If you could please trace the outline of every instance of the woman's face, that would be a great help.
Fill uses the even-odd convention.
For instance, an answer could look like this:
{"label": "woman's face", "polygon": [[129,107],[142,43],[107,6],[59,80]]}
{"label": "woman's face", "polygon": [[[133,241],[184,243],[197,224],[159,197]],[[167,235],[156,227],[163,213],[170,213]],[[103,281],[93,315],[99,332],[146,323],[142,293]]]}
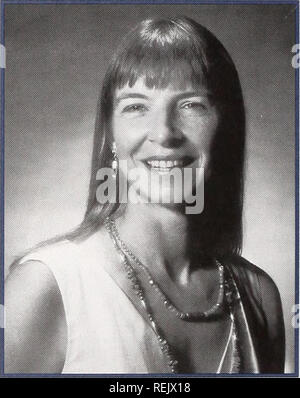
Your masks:
{"label": "woman's face", "polygon": [[[164,199],[176,194],[191,195],[195,185],[204,183],[203,175],[196,179],[195,169],[204,168],[206,179],[209,175],[210,169],[210,155],[211,145],[217,129],[219,116],[215,105],[211,102],[209,94],[205,88],[196,89],[187,84],[185,88],[177,88],[171,84],[166,88],[148,88],[144,83],[144,79],[140,77],[131,88],[127,85],[115,92],[112,120],[112,130],[119,160],[120,175],[125,175],[130,184],[139,189],[131,189],[133,195],[150,202],[154,195],[160,192],[160,202],[164,202]],[[182,176],[182,186],[178,179],[170,179],[170,175],[176,171]],[[187,169],[193,170],[192,178],[188,177]],[[133,179],[138,175],[138,183],[133,183]],[[149,190],[149,181],[151,181],[151,187]],[[168,185],[167,180],[172,181]],[[185,190],[183,194],[183,184]],[[134,178],[130,177],[132,173]]]}

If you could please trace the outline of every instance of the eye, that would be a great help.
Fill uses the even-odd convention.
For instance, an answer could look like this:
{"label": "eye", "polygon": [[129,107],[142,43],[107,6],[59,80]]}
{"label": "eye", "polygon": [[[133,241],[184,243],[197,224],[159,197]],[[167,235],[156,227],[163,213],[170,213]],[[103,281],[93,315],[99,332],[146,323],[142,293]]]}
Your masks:
{"label": "eye", "polygon": [[147,107],[143,104],[133,104],[126,106],[122,111],[122,113],[142,113],[146,111],[147,111]]}
{"label": "eye", "polygon": [[180,109],[191,111],[205,111],[209,108],[202,102],[194,101],[187,101],[189,102],[184,102],[184,103],[180,105]]}

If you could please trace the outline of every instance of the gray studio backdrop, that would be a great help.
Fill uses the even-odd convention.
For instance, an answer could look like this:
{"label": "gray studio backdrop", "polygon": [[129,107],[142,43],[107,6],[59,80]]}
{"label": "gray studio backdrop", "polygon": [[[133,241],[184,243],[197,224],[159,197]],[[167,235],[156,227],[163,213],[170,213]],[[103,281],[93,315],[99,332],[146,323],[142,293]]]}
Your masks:
{"label": "gray studio backdrop", "polygon": [[36,243],[73,227],[82,219],[87,196],[92,140],[98,91],[109,59],[123,34],[138,21],[147,17],[183,15],[192,17],[215,33],[231,54],[237,66],[244,91],[248,121],[245,209],[244,214],[244,256],[268,272],[278,285],[283,300],[287,340],[287,358],[286,371],[294,371],[294,330],[291,322],[295,280],[294,271],[294,199],[295,71],[291,65],[291,48],[295,41],[295,11],[293,5],[84,5],[6,5],[5,10],[5,34],[7,57],[5,90],[5,246],[6,272],[14,256]]}

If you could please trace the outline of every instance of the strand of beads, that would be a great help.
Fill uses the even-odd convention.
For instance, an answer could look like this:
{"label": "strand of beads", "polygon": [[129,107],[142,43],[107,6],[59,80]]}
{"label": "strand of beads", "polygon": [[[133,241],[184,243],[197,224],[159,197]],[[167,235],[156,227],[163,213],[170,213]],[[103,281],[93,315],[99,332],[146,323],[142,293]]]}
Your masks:
{"label": "strand of beads", "polygon": [[219,279],[219,289],[217,301],[212,307],[207,310],[203,311],[189,312],[184,312],[178,309],[171,301],[156,282],[148,269],[131,251],[120,237],[119,233],[117,229],[114,221],[109,219],[107,222],[110,226],[111,231],[122,250],[136,265],[144,271],[147,276],[148,282],[151,287],[155,289],[162,301],[165,307],[170,311],[174,313],[176,317],[182,320],[187,321],[193,321],[204,320],[213,316],[217,315],[221,310],[224,299],[224,268],[222,264],[216,259],[216,263],[218,267]]}
{"label": "strand of beads", "polygon": [[121,262],[123,265],[128,278],[130,280],[132,288],[139,299],[142,306],[145,311],[146,311],[148,318],[155,333],[161,350],[166,359],[168,366],[170,369],[171,373],[177,373],[178,369],[178,362],[174,355],[170,346],[163,334],[160,330],[151,312],[150,307],[147,302],[139,279],[133,267],[132,267],[125,254],[119,246],[113,231],[109,222],[105,220],[105,226],[114,244],[114,246],[119,255]]}

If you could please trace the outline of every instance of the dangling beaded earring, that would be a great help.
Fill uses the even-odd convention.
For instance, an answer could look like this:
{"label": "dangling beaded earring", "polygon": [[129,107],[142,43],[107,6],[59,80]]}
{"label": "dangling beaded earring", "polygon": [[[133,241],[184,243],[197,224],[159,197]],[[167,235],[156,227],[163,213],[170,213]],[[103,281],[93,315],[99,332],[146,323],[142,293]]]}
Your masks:
{"label": "dangling beaded earring", "polygon": [[116,148],[116,144],[114,141],[112,145],[112,150],[113,158],[112,163],[113,177],[116,178],[118,170],[118,160]]}

